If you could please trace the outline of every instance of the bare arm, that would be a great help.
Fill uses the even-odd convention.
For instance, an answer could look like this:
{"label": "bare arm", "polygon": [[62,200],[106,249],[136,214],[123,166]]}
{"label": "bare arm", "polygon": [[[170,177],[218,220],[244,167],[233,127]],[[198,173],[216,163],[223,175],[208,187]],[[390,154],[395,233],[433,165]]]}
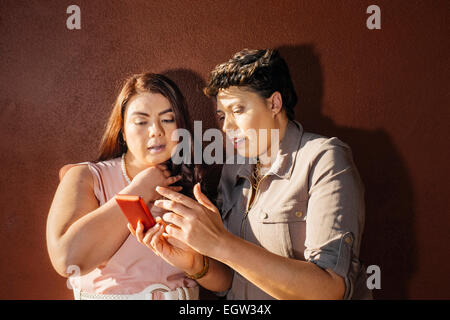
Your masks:
{"label": "bare arm", "polygon": [[[330,270],[324,270],[312,263],[286,258],[272,253],[267,250],[242,239],[226,231],[221,221],[220,215],[217,209],[211,210],[209,206],[205,207],[193,200],[164,188],[157,188],[158,192],[171,200],[156,201],[155,205],[172,211],[163,216],[164,220],[173,224],[166,227],[167,233],[172,237],[187,244],[196,251],[209,256],[232,268],[268,294],[279,299],[342,299],[345,291],[345,284],[344,279]],[[218,276],[226,274],[221,272],[214,275]],[[198,194],[200,188],[193,192]]]}
{"label": "bare arm", "polygon": [[66,272],[68,266],[75,265],[79,267],[83,275],[108,260],[117,250],[128,236],[129,232],[126,226],[126,219],[113,199],[109,201],[100,207],[94,193],[92,174],[86,165],[72,167],[64,176],[55,194],[47,220],[47,242],[48,250],[53,266],[60,275],[69,276]]}
{"label": "bare arm", "polygon": [[[203,287],[211,291],[218,292],[222,292],[227,290],[231,287],[232,279],[233,274],[231,268],[221,262],[214,259],[209,259],[209,269],[205,276],[196,281]],[[196,271],[201,270],[197,265]]]}
{"label": "bare arm", "polygon": [[[75,265],[79,267],[81,274],[86,274],[100,265],[108,261],[120,247],[129,235],[129,231],[127,227],[127,220],[115,200],[111,199],[100,207],[94,193],[93,178],[89,168],[85,165],[79,165],[68,170],[57,189],[50,210],[47,222],[47,241],[48,251],[53,265],[57,272],[63,276],[69,276],[66,271],[68,266]],[[131,184],[120,191],[121,194],[130,194],[141,195],[146,202],[153,201],[157,195],[154,189],[156,184],[162,184],[167,186],[179,180],[181,177],[171,177],[169,172],[165,166],[159,166],[145,169],[135,176]],[[179,191],[178,187],[169,187],[174,189]]]}
{"label": "bare arm", "polygon": [[283,257],[272,253],[263,248],[242,239],[230,233],[227,236],[223,237],[222,244],[218,246],[215,254],[216,258],[229,266],[248,280],[273,297],[279,299],[287,300],[292,299],[342,299],[345,291],[345,286],[344,279],[330,270],[324,270],[312,263]]}

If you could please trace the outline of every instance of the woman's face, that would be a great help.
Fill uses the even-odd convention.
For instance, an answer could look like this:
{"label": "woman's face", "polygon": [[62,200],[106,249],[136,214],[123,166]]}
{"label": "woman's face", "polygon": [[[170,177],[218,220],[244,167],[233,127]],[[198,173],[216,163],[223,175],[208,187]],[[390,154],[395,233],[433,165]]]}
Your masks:
{"label": "woman's face", "polygon": [[143,168],[162,163],[169,159],[174,148],[177,144],[177,141],[171,141],[172,134],[177,128],[175,117],[172,107],[168,99],[162,95],[157,93],[142,93],[132,97],[128,103],[124,116],[124,136],[128,149],[128,153],[131,153],[133,163],[139,167]]}
{"label": "woman's face", "polygon": [[[279,130],[277,123],[274,118],[275,113],[273,107],[273,99],[274,95],[267,99],[263,98],[258,94],[247,89],[234,86],[225,89],[221,89],[217,95],[217,114],[220,126],[237,151],[240,155],[248,158],[260,156],[270,150],[271,144],[271,129]],[[259,130],[266,129],[266,132]]]}

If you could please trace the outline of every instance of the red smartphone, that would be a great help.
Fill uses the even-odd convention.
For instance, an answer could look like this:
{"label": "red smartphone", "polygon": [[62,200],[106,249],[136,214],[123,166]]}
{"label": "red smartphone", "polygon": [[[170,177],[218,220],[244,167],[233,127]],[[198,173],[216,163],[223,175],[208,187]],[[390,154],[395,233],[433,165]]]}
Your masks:
{"label": "red smartphone", "polygon": [[140,220],[144,226],[144,232],[155,225],[156,221],[150,212],[142,197],[134,195],[126,195],[116,194],[115,199],[124,214],[132,226],[136,231],[138,221]]}

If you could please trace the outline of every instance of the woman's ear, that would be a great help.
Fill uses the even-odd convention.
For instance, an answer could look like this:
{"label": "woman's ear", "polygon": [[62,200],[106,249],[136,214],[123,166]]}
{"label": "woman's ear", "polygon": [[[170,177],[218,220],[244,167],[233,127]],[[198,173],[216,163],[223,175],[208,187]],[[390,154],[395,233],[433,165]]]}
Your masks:
{"label": "woman's ear", "polygon": [[282,111],[282,97],[280,93],[281,92],[275,91],[269,99],[270,103],[270,107],[272,114],[273,118],[274,117]]}

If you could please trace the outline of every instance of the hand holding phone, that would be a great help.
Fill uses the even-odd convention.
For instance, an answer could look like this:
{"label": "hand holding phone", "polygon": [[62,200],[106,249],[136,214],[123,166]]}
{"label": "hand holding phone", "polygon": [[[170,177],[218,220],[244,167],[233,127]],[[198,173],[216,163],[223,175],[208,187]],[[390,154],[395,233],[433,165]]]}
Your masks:
{"label": "hand holding phone", "polygon": [[156,221],[150,212],[142,197],[134,195],[126,195],[116,194],[115,199],[124,214],[129,222],[133,227],[136,231],[138,222],[140,219],[144,227],[144,232],[155,225]]}

